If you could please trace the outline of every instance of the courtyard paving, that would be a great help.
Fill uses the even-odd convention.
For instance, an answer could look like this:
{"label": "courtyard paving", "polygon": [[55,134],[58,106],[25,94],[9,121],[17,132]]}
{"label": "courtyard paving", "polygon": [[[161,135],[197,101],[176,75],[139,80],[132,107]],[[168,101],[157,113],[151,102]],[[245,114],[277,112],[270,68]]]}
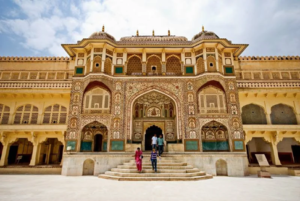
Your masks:
{"label": "courtyard paving", "polygon": [[243,177],[214,177],[213,179],[196,181],[179,181],[160,182],[156,181],[148,182],[142,182],[120,181],[106,180],[91,176],[73,177],[69,177],[57,175],[0,175],[0,201],[16,200],[45,201],[60,201],[58,200],[74,201],[78,200],[85,201],[101,200],[110,201],[158,201],[162,200],[166,201],[170,200],[181,201],[199,200],[206,201],[212,200],[221,201],[226,200],[237,201],[275,201],[279,200],[286,201],[300,200],[300,177],[279,176],[275,176],[271,179],[260,179],[255,176]]}

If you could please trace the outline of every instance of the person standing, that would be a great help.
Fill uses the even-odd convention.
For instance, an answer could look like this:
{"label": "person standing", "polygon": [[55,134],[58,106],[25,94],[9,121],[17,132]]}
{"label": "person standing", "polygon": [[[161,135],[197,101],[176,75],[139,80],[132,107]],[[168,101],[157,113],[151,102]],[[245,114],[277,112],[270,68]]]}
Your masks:
{"label": "person standing", "polygon": [[155,149],[156,151],[157,147],[157,138],[155,133],[153,137],[152,136],[152,141],[151,146],[152,144],[152,149]]}
{"label": "person standing", "polygon": [[154,147],[151,153],[150,159],[152,164],[152,168],[156,173],[157,171],[157,155],[158,155],[156,150]]}
{"label": "person standing", "polygon": [[163,137],[161,134],[157,140],[158,144],[159,157],[161,157],[161,156],[163,152],[164,146],[164,142]]}
{"label": "person standing", "polygon": [[137,148],[136,152],[135,153],[135,160],[138,172],[140,172],[141,174],[142,168],[142,157],[143,159],[142,150],[141,152],[140,148]]}

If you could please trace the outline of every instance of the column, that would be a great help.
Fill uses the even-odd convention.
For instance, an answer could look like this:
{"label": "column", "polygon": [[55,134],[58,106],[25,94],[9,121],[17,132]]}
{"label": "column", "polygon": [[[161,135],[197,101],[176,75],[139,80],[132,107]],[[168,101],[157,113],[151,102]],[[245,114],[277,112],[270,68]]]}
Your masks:
{"label": "column", "polygon": [[10,144],[6,144],[2,143],[3,145],[2,154],[0,162],[0,166],[6,166],[8,162],[8,158],[10,146]]}
{"label": "column", "polygon": [[272,160],[274,164],[275,162],[275,165],[281,165],[281,163],[279,159],[277,147],[277,143],[271,143],[271,148]]}
{"label": "column", "polygon": [[127,74],[127,52],[125,48],[123,51],[123,60],[124,70],[124,74]]}
{"label": "column", "polygon": [[94,49],[93,46],[91,50],[90,63],[91,61],[90,68],[90,72],[94,71],[93,70],[93,65],[94,53]]}
{"label": "column", "polygon": [[32,156],[29,166],[33,166],[37,165],[37,159],[39,151],[40,144],[38,143],[33,143],[33,149]]}
{"label": "column", "polygon": [[101,68],[101,72],[104,72],[104,69],[105,65],[104,67],[106,56],[106,48],[104,44],[102,55],[102,61]]}
{"label": "column", "polygon": [[270,125],[272,124],[270,115],[271,113],[271,108],[267,102],[265,100],[264,102],[265,110],[266,112],[266,116],[267,124]]}
{"label": "column", "polygon": [[83,65],[85,66],[84,71],[84,75],[86,75],[88,71],[87,68],[87,53],[85,50],[84,54],[84,58]]}
{"label": "column", "polygon": [[111,72],[111,73],[113,76],[115,72],[114,71],[114,67],[116,64],[117,54],[115,50],[113,53],[112,65],[111,69],[112,67]]}
{"label": "column", "polygon": [[166,58],[165,49],[163,49],[162,54],[162,75],[165,75],[166,73]]}
{"label": "column", "polygon": [[146,53],[145,49],[143,49],[142,56],[142,62],[141,60],[142,64],[142,74],[145,75],[147,74],[146,64],[147,62]]}
{"label": "column", "polygon": [[219,55],[216,47],[215,50],[215,56],[216,64],[216,68],[217,72],[220,72],[219,67],[219,61],[218,63],[219,59]]}
{"label": "column", "polygon": [[194,48],[191,53],[192,64],[194,64],[194,75],[197,75],[197,67],[195,53]]}
{"label": "column", "polygon": [[209,71],[207,69],[207,64],[206,60],[207,58],[206,53],[206,49],[204,46],[203,51],[203,58],[204,62],[205,72]]}

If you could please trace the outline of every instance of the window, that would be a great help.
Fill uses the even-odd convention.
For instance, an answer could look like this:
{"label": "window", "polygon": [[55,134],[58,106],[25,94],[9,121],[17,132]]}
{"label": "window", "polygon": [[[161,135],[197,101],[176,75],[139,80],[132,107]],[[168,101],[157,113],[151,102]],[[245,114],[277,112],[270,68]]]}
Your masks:
{"label": "window", "polygon": [[38,109],[37,107],[30,104],[26,104],[26,105],[18,107],[16,111],[15,117],[14,120],[14,124],[37,124],[38,113]]}
{"label": "window", "polygon": [[101,64],[97,63],[94,65],[98,68],[100,65]]}
{"label": "window", "polygon": [[220,89],[212,86],[209,86],[200,91],[199,96],[199,109],[201,113],[226,113],[226,105],[225,96],[224,92]]}
{"label": "window", "polygon": [[1,124],[8,124],[9,117],[10,113],[8,112],[10,112],[10,108],[9,107],[2,104],[0,104],[0,120]]}
{"label": "window", "polygon": [[214,66],[213,63],[210,63],[209,66],[212,67]]}
{"label": "window", "polygon": [[87,113],[109,113],[110,111],[110,96],[109,92],[99,87],[98,87],[89,91],[85,94],[84,101],[84,112]]}
{"label": "window", "polygon": [[64,124],[66,123],[67,115],[67,111],[66,107],[56,104],[51,106],[50,106],[46,108],[44,113],[43,124]]}

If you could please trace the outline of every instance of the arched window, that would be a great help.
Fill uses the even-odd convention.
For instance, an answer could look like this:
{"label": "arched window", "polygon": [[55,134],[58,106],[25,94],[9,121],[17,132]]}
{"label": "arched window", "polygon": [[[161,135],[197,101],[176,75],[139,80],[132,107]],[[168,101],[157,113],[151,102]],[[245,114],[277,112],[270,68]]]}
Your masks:
{"label": "arched window", "polygon": [[110,93],[102,88],[98,87],[96,87],[85,93],[84,98],[84,112],[87,113],[110,113]]}
{"label": "arched window", "polygon": [[10,109],[9,107],[2,104],[0,104],[0,120],[1,124],[8,124],[9,117],[10,113]]}
{"label": "arched window", "polygon": [[204,61],[202,57],[199,57],[197,60],[197,74],[201,74],[205,72]]}
{"label": "arched window", "polygon": [[111,75],[112,62],[110,58],[108,56],[105,60],[104,67],[104,71],[106,74],[110,74]]}
{"label": "arched window", "polygon": [[101,72],[102,63],[102,59],[101,56],[97,56],[94,58],[93,65],[93,72]]}
{"label": "arched window", "polygon": [[44,117],[43,120],[43,124],[65,124],[66,122],[67,115],[67,111],[66,107],[56,104],[51,106],[50,106],[45,109]]}
{"label": "arched window", "polygon": [[271,113],[270,117],[271,117],[272,124],[287,124],[296,125],[297,123],[297,121],[296,116],[292,107],[282,104],[277,104],[271,108]]}
{"label": "arched window", "polygon": [[208,56],[207,59],[207,71],[210,72],[216,72],[216,62],[214,56]]}
{"label": "arched window", "polygon": [[156,56],[150,56],[147,61],[147,73],[151,75],[160,75],[162,71],[162,67],[160,58],[159,58]]}
{"label": "arched window", "polygon": [[244,106],[242,109],[242,120],[243,124],[267,124],[266,116],[263,108],[257,105],[253,104],[251,104]]}
{"label": "arched window", "polygon": [[21,106],[17,108],[14,120],[14,124],[37,124],[38,113],[38,109],[37,107],[30,104],[26,104],[26,105]]}
{"label": "arched window", "polygon": [[142,63],[140,58],[136,56],[132,56],[134,57],[129,58],[127,65],[127,73],[128,75],[132,75],[134,73],[142,73]]}
{"label": "arched window", "polygon": [[199,102],[199,109],[200,113],[227,113],[225,96],[224,92],[220,89],[211,85],[209,85],[201,90],[198,96]]}
{"label": "arched window", "polygon": [[180,59],[175,56],[169,56],[171,57],[167,58],[166,65],[166,71],[167,75],[182,75],[181,66],[181,64]]}

